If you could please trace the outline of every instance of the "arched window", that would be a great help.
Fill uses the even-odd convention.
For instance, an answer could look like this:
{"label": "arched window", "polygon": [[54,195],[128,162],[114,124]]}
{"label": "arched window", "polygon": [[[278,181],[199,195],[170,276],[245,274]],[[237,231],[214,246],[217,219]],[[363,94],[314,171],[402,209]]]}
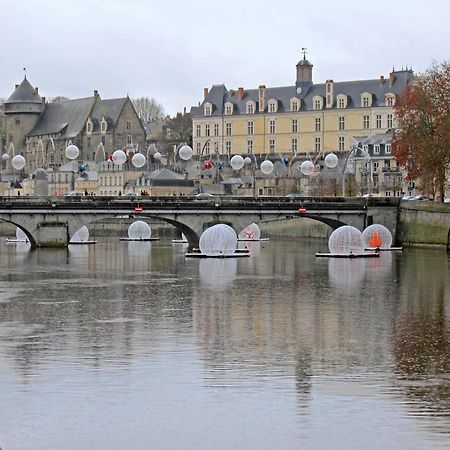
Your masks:
{"label": "arched window", "polygon": [[225,115],[232,115],[233,113],[233,104],[230,102],[226,102],[225,105]]}
{"label": "arched window", "polygon": [[301,100],[298,98],[291,98],[290,103],[290,110],[293,112],[299,111],[300,110]]}
{"label": "arched window", "polygon": [[211,103],[205,103],[204,106],[204,115],[207,116],[211,116],[212,112],[212,107]]}
{"label": "arched window", "polygon": [[275,99],[270,99],[268,102],[268,111],[269,113],[273,113],[277,112],[278,108],[278,101]]}

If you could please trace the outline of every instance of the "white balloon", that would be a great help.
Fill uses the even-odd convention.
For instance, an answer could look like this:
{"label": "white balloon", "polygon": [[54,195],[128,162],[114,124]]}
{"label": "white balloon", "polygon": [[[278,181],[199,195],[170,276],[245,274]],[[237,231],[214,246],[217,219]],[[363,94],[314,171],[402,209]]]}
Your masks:
{"label": "white balloon", "polygon": [[153,158],[156,160],[160,160],[162,155],[161,154],[161,153],[157,151],[157,152],[154,153]]}
{"label": "white balloon", "polygon": [[266,175],[272,173],[274,169],[274,167],[273,163],[269,160],[266,160],[261,163],[260,168],[261,172]]}
{"label": "white balloon", "polygon": [[325,162],[326,167],[331,168],[333,168],[337,166],[338,164],[338,157],[333,153],[329,153],[325,158],[324,162]]}
{"label": "white balloon", "polygon": [[352,253],[356,255],[364,253],[364,241],[362,233],[356,228],[352,226],[346,225],[347,226],[342,226],[333,231],[329,238],[329,242],[328,243],[329,249],[332,254],[347,254]]}
{"label": "white balloon", "polygon": [[9,155],[6,153],[2,155],[2,159],[3,161],[7,161],[9,159]]}
{"label": "white balloon", "polygon": [[260,238],[260,230],[259,226],[255,223],[253,223],[249,225],[239,233],[238,237],[242,240],[259,240]]}
{"label": "white balloon", "polygon": [[234,254],[237,246],[237,235],[233,228],[225,224],[218,224],[206,229],[202,234],[199,241],[199,246],[201,253],[214,256]]}
{"label": "white balloon", "polygon": [[180,158],[184,160],[188,160],[192,157],[193,153],[193,151],[191,147],[187,145],[183,145],[179,150],[178,153]]}
{"label": "white balloon", "polygon": [[72,237],[71,242],[85,242],[89,240],[89,231],[87,227],[85,226],[83,226],[77,230]]}
{"label": "white balloon", "polygon": [[124,151],[121,150],[117,150],[113,152],[112,156],[112,160],[115,164],[122,165],[124,164],[127,159],[127,156]]}
{"label": "white balloon", "polygon": [[240,155],[235,155],[231,158],[230,162],[231,166],[234,170],[240,170],[244,165],[244,158]]}
{"label": "white balloon", "polygon": [[244,163],[247,165],[251,164],[251,158],[247,156],[247,157],[244,158]]}
{"label": "white balloon", "polygon": [[307,176],[311,175],[314,171],[315,168],[313,162],[309,160],[306,160],[301,164],[300,169],[303,174]]}
{"label": "white balloon", "polygon": [[145,222],[140,220],[134,222],[129,226],[128,231],[128,235],[130,239],[150,239],[151,235],[151,229],[149,225]]}
{"label": "white balloon", "polygon": [[25,158],[21,155],[17,155],[13,157],[11,162],[14,169],[19,170],[20,170],[25,167],[26,162]]}
{"label": "white balloon", "polygon": [[146,162],[146,158],[143,154],[139,153],[136,153],[132,158],[132,164],[137,168],[143,167],[144,166]]}
{"label": "white balloon", "polygon": [[70,144],[66,149],[65,151],[66,155],[67,158],[72,160],[77,158],[79,155],[79,149],[76,145],[72,144]]}

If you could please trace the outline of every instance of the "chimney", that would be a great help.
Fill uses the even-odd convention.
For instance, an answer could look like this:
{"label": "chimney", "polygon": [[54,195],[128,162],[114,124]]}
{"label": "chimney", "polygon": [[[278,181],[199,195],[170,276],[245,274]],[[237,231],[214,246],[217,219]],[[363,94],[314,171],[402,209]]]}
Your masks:
{"label": "chimney", "polygon": [[98,95],[98,90],[95,90],[93,91],[94,97],[98,97],[99,93]]}
{"label": "chimney", "polygon": [[395,77],[394,72],[391,72],[390,74],[389,87],[391,88],[395,80]]}
{"label": "chimney", "polygon": [[204,99],[206,99],[206,96],[207,98],[209,92],[207,87],[205,87],[203,91],[204,91]]}
{"label": "chimney", "polygon": [[238,90],[238,100],[241,101],[242,101],[242,100],[244,96],[244,89],[243,87],[239,87]]}
{"label": "chimney", "polygon": [[264,112],[265,110],[265,92],[266,88],[265,85],[260,85],[258,89],[259,89],[259,106],[258,111],[260,112]]}
{"label": "chimney", "polygon": [[17,89],[19,85],[20,84],[15,84],[15,89]]}
{"label": "chimney", "polygon": [[46,97],[42,97],[41,99],[43,99],[41,101],[43,105],[45,105],[46,99]]}
{"label": "chimney", "polygon": [[36,94],[39,94],[38,89],[38,87],[35,87],[35,90]]}
{"label": "chimney", "polygon": [[383,86],[384,82],[384,76],[382,75],[380,75],[380,86]]}

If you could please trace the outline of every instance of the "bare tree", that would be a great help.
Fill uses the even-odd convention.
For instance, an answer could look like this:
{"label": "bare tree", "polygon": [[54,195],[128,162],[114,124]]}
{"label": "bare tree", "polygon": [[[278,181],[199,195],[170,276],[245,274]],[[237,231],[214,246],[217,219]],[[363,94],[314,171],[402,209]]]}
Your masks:
{"label": "bare tree", "polygon": [[131,100],[133,104],[140,119],[144,122],[151,122],[155,120],[162,119],[164,116],[164,109],[162,105],[157,102],[154,98],[144,97],[133,99]]}

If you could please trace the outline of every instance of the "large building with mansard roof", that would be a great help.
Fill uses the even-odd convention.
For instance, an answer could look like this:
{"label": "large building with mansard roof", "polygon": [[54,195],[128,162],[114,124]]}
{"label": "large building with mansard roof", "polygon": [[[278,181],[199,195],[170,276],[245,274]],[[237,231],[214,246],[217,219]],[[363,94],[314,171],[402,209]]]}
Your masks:
{"label": "large building with mansard roof", "polygon": [[90,161],[112,153],[116,148],[133,150],[145,148],[145,131],[129,97],[102,100],[96,90],[91,97],[47,103],[45,97],[41,97],[37,88],[33,87],[26,77],[16,88],[4,104],[7,130],[6,143],[6,150],[10,155],[23,154],[27,162],[27,172],[33,172],[39,167],[57,167],[66,162],[65,149],[71,142],[80,148],[80,159]]}

